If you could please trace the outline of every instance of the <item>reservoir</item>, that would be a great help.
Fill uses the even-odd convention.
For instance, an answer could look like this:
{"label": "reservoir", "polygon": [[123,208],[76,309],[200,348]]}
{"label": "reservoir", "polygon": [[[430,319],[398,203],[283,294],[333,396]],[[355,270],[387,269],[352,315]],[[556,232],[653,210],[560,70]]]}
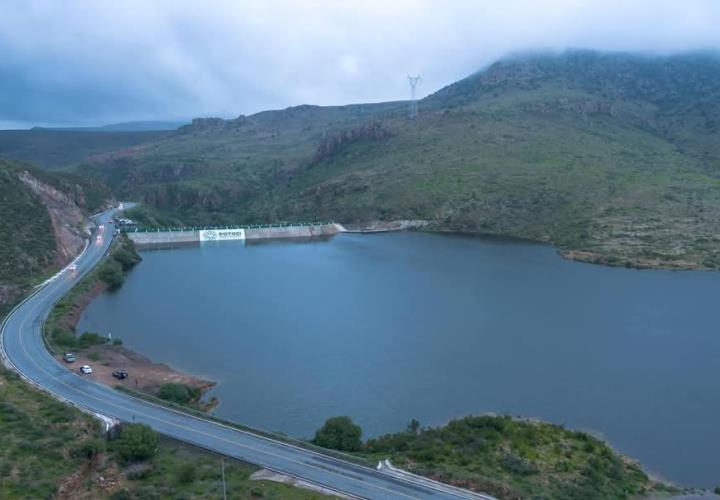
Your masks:
{"label": "reservoir", "polygon": [[645,271],[597,266],[562,260],[551,246],[476,237],[406,233],[343,234],[325,241],[248,243],[228,242],[142,252],[143,259],[118,292],[99,295],[84,312],[77,331],[111,332],[128,347],[155,360],[217,382],[211,393],[222,401],[215,414],[246,425],[307,438],[330,416],[349,415],[362,426],[365,438],[401,430],[414,417],[424,426],[442,425],[454,417],[491,412],[537,418],[596,433],[624,453],[640,460],[648,471],[684,485],[715,486],[720,480],[720,341],[719,313],[720,273]]}

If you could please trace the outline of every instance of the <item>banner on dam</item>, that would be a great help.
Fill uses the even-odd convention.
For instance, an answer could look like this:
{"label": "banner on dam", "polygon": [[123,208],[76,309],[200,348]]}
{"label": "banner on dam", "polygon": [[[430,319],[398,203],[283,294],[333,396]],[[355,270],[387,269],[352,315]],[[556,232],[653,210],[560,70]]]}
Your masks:
{"label": "banner on dam", "polygon": [[239,240],[245,240],[245,230],[242,228],[238,228],[234,229],[227,229],[205,230],[199,230],[199,241],[216,241]]}

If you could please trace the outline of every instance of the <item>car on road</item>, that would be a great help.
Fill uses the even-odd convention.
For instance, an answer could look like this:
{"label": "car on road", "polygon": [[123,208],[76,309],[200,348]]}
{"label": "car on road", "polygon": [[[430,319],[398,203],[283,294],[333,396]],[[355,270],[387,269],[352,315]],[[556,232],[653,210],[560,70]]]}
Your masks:
{"label": "car on road", "polygon": [[76,357],[75,354],[71,353],[64,353],[63,357],[64,361],[68,363],[72,363],[76,361]]}
{"label": "car on road", "polygon": [[113,377],[117,378],[121,380],[126,379],[128,376],[128,372],[123,369],[119,369],[121,370],[116,370],[112,372]]}
{"label": "car on road", "polygon": [[82,374],[84,374],[88,375],[93,373],[93,371],[90,365],[82,365],[79,370]]}
{"label": "car on road", "polygon": [[77,264],[70,264],[68,267],[69,272],[70,271],[74,271],[77,270],[78,267]]}

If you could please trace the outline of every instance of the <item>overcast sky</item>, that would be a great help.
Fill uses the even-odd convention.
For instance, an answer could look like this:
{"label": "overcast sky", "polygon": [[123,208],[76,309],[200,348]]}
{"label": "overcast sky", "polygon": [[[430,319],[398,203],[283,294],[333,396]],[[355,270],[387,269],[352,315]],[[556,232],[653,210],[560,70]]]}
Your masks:
{"label": "overcast sky", "polygon": [[577,48],[668,53],[699,49],[720,49],[720,0],[366,0],[228,1],[141,0],[0,0],[0,127],[43,125],[90,125],[132,120],[158,120],[205,116],[232,116],[300,104],[337,104],[403,99],[408,97],[407,73],[423,75],[418,94],[426,95],[483,67],[505,54],[525,50]]}

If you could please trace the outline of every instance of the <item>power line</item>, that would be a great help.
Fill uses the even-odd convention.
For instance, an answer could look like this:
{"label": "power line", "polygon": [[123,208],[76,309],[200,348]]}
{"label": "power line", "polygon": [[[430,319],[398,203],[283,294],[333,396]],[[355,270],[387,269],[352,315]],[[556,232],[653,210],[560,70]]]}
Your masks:
{"label": "power line", "polygon": [[409,108],[409,119],[416,120],[418,116],[418,110],[416,92],[416,87],[421,78],[419,75],[414,76],[408,75],[407,78],[410,85],[411,97]]}

